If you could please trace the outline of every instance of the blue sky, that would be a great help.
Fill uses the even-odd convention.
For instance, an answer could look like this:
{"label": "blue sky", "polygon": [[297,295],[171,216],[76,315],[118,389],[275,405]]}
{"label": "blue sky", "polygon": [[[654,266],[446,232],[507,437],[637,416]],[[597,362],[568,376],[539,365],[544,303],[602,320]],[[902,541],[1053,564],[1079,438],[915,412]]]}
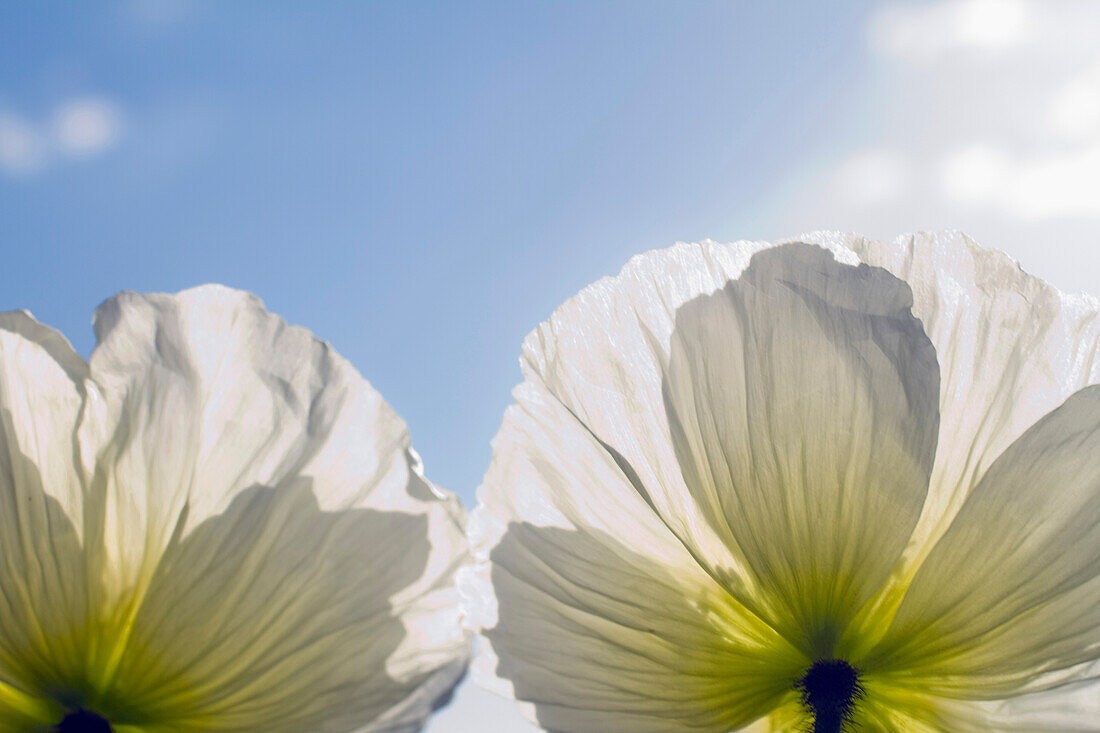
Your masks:
{"label": "blue sky", "polygon": [[[7,264],[0,278],[0,308],[24,307],[65,333],[84,354],[92,347],[89,316],[96,303],[120,289],[173,291],[212,280],[255,292],[275,311],[334,343],[406,418],[432,478],[470,500],[489,458],[488,444],[519,375],[516,360],[523,335],[584,284],[616,271],[631,254],[684,239],[782,235],[740,224],[797,161],[828,135],[829,120],[796,108],[846,95],[859,60],[847,52],[862,29],[856,7],[839,16],[811,2],[773,11],[722,4],[629,4],[353,4],[333,5],[199,4],[140,10],[140,6],[8,5],[0,31],[0,109],[43,128],[69,100],[103,100],[117,118],[117,140],[96,155],[54,155],[36,170],[0,176],[0,219]],[[775,40],[789,34],[817,39],[797,46]]]}
{"label": "blue sky", "polygon": [[[25,308],[65,333],[83,354],[94,345],[89,322],[94,305],[120,289],[173,291],[213,280],[258,293],[273,311],[325,338],[354,363],[407,420],[430,477],[471,504],[511,387],[520,379],[516,361],[522,337],[577,289],[616,270],[633,254],[682,240],[786,237],[810,228],[843,228],[885,238],[910,229],[962,228],[1065,289],[1100,291],[1097,231],[1100,213],[1100,12],[1087,1],[1047,6],[1025,0],[940,0],[928,3],[817,2],[223,3],[166,0],[109,4],[7,3],[0,19],[0,309]],[[509,709],[466,690],[430,730],[441,733],[497,720],[501,730],[520,730]]]}

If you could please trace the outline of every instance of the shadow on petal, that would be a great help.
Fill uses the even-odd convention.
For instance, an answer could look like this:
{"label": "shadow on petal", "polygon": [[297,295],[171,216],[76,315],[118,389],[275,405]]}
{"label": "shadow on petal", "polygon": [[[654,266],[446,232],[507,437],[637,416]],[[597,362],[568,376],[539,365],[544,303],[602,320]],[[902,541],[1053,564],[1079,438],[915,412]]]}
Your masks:
{"label": "shadow on petal", "polygon": [[115,682],[119,705],[155,712],[156,717],[214,730],[256,729],[271,726],[281,729],[348,730],[378,717],[403,699],[420,680],[394,680],[386,672],[386,662],[406,633],[391,604],[391,598],[422,575],[428,559],[426,517],[364,509],[322,512],[306,480],[275,488],[255,486],[237,495],[224,513],[204,521],[185,537],[173,539],[161,562],[138,616]]}
{"label": "shadow on petal", "polygon": [[[938,428],[939,373],[934,348],[910,309],[913,295],[906,284],[878,267],[842,265],[824,248],[791,243],[755,254],[741,277],[716,292],[694,298],[678,308],[662,388],[672,444],[688,490],[714,532],[748,571],[744,590],[730,584],[729,591],[813,659],[837,656],[843,633],[861,607],[882,588],[920,516],[934,459]],[[719,578],[723,568],[710,569]]]}
{"label": "shadow on petal", "polygon": [[796,696],[789,682],[804,663],[790,647],[775,648],[776,638],[739,617],[727,596],[714,586],[694,587],[603,533],[512,523],[491,554],[493,584],[499,600],[498,623],[483,633],[500,656],[496,674],[511,681],[517,699],[533,702],[539,724],[552,731],[626,730],[659,732],[697,730],[726,731],[749,723]]}
{"label": "shadow on petal", "polygon": [[[14,438],[11,413],[7,410],[0,411],[0,587],[0,682],[32,697],[68,691],[77,695],[75,678],[82,668],[89,629],[84,557],[79,535],[61,504],[44,490],[41,474],[34,461],[20,452]],[[61,709],[43,700],[39,707],[46,715]],[[18,713],[0,706],[0,712],[9,720]]]}

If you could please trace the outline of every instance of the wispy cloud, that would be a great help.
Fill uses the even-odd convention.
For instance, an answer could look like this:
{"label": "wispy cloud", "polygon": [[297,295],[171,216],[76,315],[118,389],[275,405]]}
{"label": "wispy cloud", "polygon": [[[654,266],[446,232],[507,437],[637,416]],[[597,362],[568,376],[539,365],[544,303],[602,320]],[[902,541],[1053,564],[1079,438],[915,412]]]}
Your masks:
{"label": "wispy cloud", "polygon": [[[948,204],[955,219],[960,210],[985,211],[1024,222],[1068,218],[1100,220],[1100,45],[1100,5],[1086,1],[1043,5],[1031,0],[939,0],[933,3],[886,6],[873,13],[868,23],[868,44],[879,55],[883,84],[875,93],[872,117],[883,121],[872,148],[852,150],[831,172],[834,204],[856,210],[895,204],[910,211],[918,207],[940,219],[937,202]],[[987,53],[997,53],[996,64],[988,64]]]}
{"label": "wispy cloud", "polygon": [[866,42],[871,71],[853,99],[845,101],[856,114],[847,116],[842,138],[848,142],[800,173],[800,185],[789,188],[788,200],[769,202],[768,209],[782,213],[785,224],[775,230],[843,228],[885,238],[912,229],[960,228],[989,244],[1016,252],[1028,267],[1067,289],[1093,290],[1100,267],[1100,247],[1092,270],[1061,264],[1059,244],[1095,247],[1100,219],[1100,44],[1100,3],[1084,0],[1050,3],[1037,0],[938,0],[880,6],[868,16]]}
{"label": "wispy cloud", "polygon": [[1096,64],[1070,79],[1058,88],[1050,99],[1047,117],[1048,126],[1051,132],[1069,140],[1084,140],[1100,138],[1100,59]]}
{"label": "wispy cloud", "polygon": [[960,149],[945,156],[940,167],[940,189],[946,197],[962,203],[996,207],[1002,214],[1018,219],[1039,220],[1063,217],[1100,218],[1100,140],[1089,147],[1028,158],[1014,158],[1006,150],[986,144],[978,144]]}
{"label": "wispy cloud", "polygon": [[34,175],[52,165],[83,158],[94,157],[114,147],[120,140],[124,131],[123,115],[117,104],[103,97],[87,96],[68,99],[59,104],[46,120],[35,121],[11,111],[0,110],[0,172],[14,177]]}
{"label": "wispy cloud", "polygon": [[112,147],[120,137],[122,130],[121,114],[115,105],[102,98],[82,98],[68,101],[58,109],[53,118],[53,137],[59,150],[74,156],[85,156],[97,154]]}
{"label": "wispy cloud", "polygon": [[912,182],[911,164],[904,151],[889,149],[870,149],[856,152],[837,167],[834,176],[834,183],[841,196],[851,204],[872,206],[895,203],[905,195]]}
{"label": "wispy cloud", "polygon": [[46,158],[44,142],[35,127],[27,121],[13,114],[0,112],[0,170],[11,175],[25,175],[33,173],[42,168]]}
{"label": "wispy cloud", "polygon": [[887,7],[874,15],[870,28],[872,45],[880,52],[910,61],[929,61],[952,51],[1002,51],[1027,42],[1033,21],[1032,7],[1024,0],[941,0],[930,4]]}

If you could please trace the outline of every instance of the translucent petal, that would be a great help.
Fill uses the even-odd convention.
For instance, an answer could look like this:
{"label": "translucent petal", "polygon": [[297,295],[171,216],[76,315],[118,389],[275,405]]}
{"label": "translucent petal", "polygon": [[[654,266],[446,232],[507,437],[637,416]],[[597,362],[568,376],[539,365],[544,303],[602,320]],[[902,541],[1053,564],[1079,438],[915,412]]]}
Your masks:
{"label": "translucent petal", "polygon": [[[0,577],[4,597],[44,595],[48,609],[25,603],[0,619],[13,619],[12,655],[27,671],[27,689],[94,709],[117,725],[154,730],[408,730],[416,728],[463,671],[468,642],[459,624],[454,574],[466,555],[459,504],[424,479],[403,423],[346,361],[302,328],[289,327],[252,296],[212,285],[172,296],[123,294],[101,306],[94,321],[99,342],[89,367],[65,354],[46,360],[64,340],[35,325],[31,345],[4,335],[4,355],[35,370],[4,369],[3,378],[19,377],[18,388],[4,393],[34,398],[34,409],[15,403],[14,438],[4,440],[9,465],[20,452],[26,459],[3,490],[20,501],[0,518],[15,525],[0,541],[19,540]],[[24,464],[57,472],[67,463],[78,479],[55,476],[47,492]],[[45,565],[53,555],[72,558]]]}
{"label": "translucent petal", "polygon": [[482,489],[483,507],[474,518],[496,536],[484,549],[491,590],[467,588],[486,639],[499,661],[493,672],[506,683],[506,691],[524,701],[540,725],[550,730],[575,731],[628,728],[639,731],[728,730],[759,717],[790,691],[789,679],[805,661],[765,625],[744,612],[690,556],[636,493],[610,454],[565,410],[530,382],[516,390],[517,405],[509,409],[495,443],[495,458]]}
{"label": "translucent petal", "polygon": [[941,373],[940,438],[926,507],[913,539],[910,565],[913,569],[947,527],[966,496],[996,458],[1029,427],[1079,389],[1100,381],[1100,303],[1088,296],[1065,294],[1024,271],[1004,253],[982,248],[960,232],[903,235],[891,242],[869,241],[857,236],[823,233],[804,235],[801,240],[854,250],[864,262],[885,268],[911,286],[914,296],[913,310],[936,348]]}
{"label": "translucent petal", "polygon": [[[827,463],[816,504],[847,519],[860,512],[843,495],[861,477],[876,481],[892,516],[863,532],[850,546],[836,548],[824,537],[806,553],[825,548],[821,561],[855,570],[851,553],[866,553],[867,577],[851,574],[842,588],[824,590],[824,606],[842,601],[850,612],[890,570],[918,514],[932,459],[937,392],[931,346],[909,313],[906,287],[885,273],[843,266],[816,248],[792,248],[745,274],[744,290],[719,290],[743,272],[756,245],[715,246],[682,246],[634,259],[618,278],[599,282],[565,305],[525,342],[525,376],[494,443],[494,460],[479,494],[481,506],[470,524],[481,566],[468,576],[465,597],[497,660],[494,672],[544,727],[554,730],[725,730],[746,725],[795,697],[791,683],[807,665],[811,644],[788,623],[784,626],[797,647],[755,609],[780,615],[779,592],[786,592],[788,618],[798,595],[790,585],[777,591],[782,562],[756,537],[758,557],[748,559],[730,525],[752,532],[720,506],[731,490],[764,490],[764,486],[732,484],[728,466],[718,491],[718,451],[727,451],[735,463],[749,439],[733,429],[749,417],[776,430],[789,463],[771,463],[775,482],[809,475],[823,455],[849,450],[843,465]],[[786,358],[780,375],[731,359],[730,352],[750,353],[757,348],[798,355],[799,366],[808,364],[807,350],[823,364],[821,383]],[[784,421],[796,413],[762,399],[776,384],[782,382],[778,396],[809,403],[809,416],[840,423],[842,427]],[[697,407],[713,398],[715,420],[730,419],[722,432],[700,422]],[[779,521],[775,513],[745,498],[758,522]],[[862,451],[879,451],[890,460],[879,470]],[[747,379],[760,392],[740,397],[741,414],[734,411]],[[791,562],[807,567],[816,560],[797,555]],[[819,434],[833,441],[828,447],[812,443]],[[751,310],[751,330],[738,320]],[[774,486],[779,505],[786,499],[781,486]]]}
{"label": "translucent petal", "polygon": [[[420,578],[428,561],[427,516],[359,509],[321,512],[308,481],[249,489],[238,494],[225,512],[207,520],[166,550],[139,613],[113,681],[122,711],[148,711],[150,718],[197,730],[353,730],[362,723],[376,720],[431,674],[429,669],[410,679],[394,680],[386,664],[407,633],[391,599]],[[109,715],[110,700],[99,708]]]}
{"label": "translucent petal", "polygon": [[83,665],[82,642],[88,619],[85,564],[81,547],[84,475],[78,464],[75,435],[83,402],[87,366],[58,333],[38,323],[26,313],[0,313],[0,558],[0,699],[23,700],[44,688],[62,685],[68,672]]}
{"label": "translucent petal", "polygon": [[51,724],[59,720],[63,713],[63,708],[59,705],[39,696],[31,694],[0,680],[0,733],[24,733],[28,731],[36,731],[47,730]]}
{"label": "translucent petal", "polygon": [[320,477],[314,490],[322,510],[366,505],[402,509],[410,502],[409,487],[421,493],[411,501],[439,503],[421,482],[408,482],[407,436],[398,417],[338,354],[303,328],[292,327],[268,312],[254,295],[208,285],[175,295],[123,293],[101,305],[93,322],[99,342],[91,358],[91,370],[110,415],[96,435],[87,427],[82,438],[97,449],[98,498],[104,502],[108,570],[123,587],[143,583],[174,532],[188,533],[202,521],[227,509],[236,494],[257,485],[272,486],[296,477]]}
{"label": "translucent petal", "polygon": [[[677,308],[698,296],[714,292],[741,275],[754,253],[771,246],[768,242],[738,242],[726,245],[707,241],[700,244],[684,244],[634,257],[616,278],[606,278],[586,288],[567,302],[524,340],[521,364],[527,382],[537,383],[582,423],[593,438],[613,451],[616,463],[628,468],[629,491],[639,496],[707,571],[732,585],[745,583],[746,571],[734,548],[713,530],[715,523],[704,516],[708,507],[684,499],[691,496],[673,446],[665,400],[665,381]],[[836,256],[845,262],[858,262],[850,251],[834,247]]]}
{"label": "translucent petal", "polygon": [[789,676],[797,673],[803,662],[794,651],[780,647],[768,630],[745,621],[708,582],[686,583],[649,564],[628,549],[596,534],[514,523],[493,553],[493,580],[500,602],[499,623],[485,633],[502,659],[496,673],[510,680],[517,697],[535,704],[539,723],[550,730],[609,729],[626,724],[638,731],[726,730],[751,720],[776,705],[789,691]]}
{"label": "translucent petal", "polygon": [[1100,678],[1093,677],[1068,683],[1043,691],[1022,695],[1017,695],[1001,700],[981,703],[986,718],[987,729],[1002,731],[1020,731],[1034,733],[1076,733],[1100,730]]}
{"label": "translucent petal", "polygon": [[745,273],[716,294],[697,297],[678,310],[665,396],[676,454],[691,495],[719,535],[738,550],[756,585],[754,609],[814,659],[833,656],[845,625],[886,580],[920,514],[934,455],[937,423],[938,377],[933,347],[909,311],[909,288],[883,270],[837,264],[828,252],[808,245],[788,245],[756,254]]}
{"label": "translucent petal", "polygon": [[1100,659],[1100,563],[1096,560],[1100,539],[1100,385],[1079,391],[1017,439],[993,465],[971,493],[952,524],[916,574],[879,652],[886,669],[899,669],[928,688],[961,697],[1003,697],[1045,673]]}

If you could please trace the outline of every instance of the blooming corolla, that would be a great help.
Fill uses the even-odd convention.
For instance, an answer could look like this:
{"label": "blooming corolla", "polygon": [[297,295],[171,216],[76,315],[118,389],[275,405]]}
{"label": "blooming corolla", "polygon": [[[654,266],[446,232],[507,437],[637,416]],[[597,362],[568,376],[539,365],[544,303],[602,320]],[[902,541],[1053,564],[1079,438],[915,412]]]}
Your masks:
{"label": "blooming corolla", "polygon": [[890,244],[831,234],[809,235],[794,243],[683,244],[634,258],[621,273],[582,290],[525,340],[521,362],[525,378],[504,418],[470,526],[477,561],[459,579],[471,619],[488,643],[475,668],[483,682],[513,697],[546,730],[632,732],[757,730],[834,731],[1098,730],[1100,704],[1100,385],[1100,328],[1097,301],[1060,294],[1001,255],[949,233],[903,237]]}
{"label": "blooming corolla", "polygon": [[468,643],[458,619],[454,572],[467,553],[457,501],[425,480],[401,419],[346,361],[305,329],[288,326],[249,294],[209,285],[172,296],[125,293],[102,304],[93,319],[98,343],[88,363],[59,334],[22,312],[0,314],[0,731],[415,731],[464,670]]}

